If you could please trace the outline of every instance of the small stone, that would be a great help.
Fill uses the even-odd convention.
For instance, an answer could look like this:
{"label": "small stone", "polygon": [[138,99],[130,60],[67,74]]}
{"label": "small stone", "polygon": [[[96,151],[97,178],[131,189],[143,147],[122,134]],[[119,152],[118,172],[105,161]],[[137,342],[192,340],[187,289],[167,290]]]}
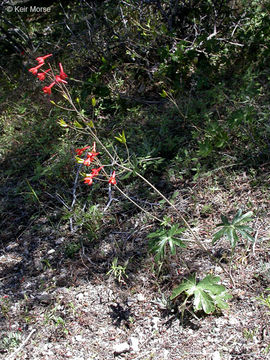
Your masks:
{"label": "small stone", "polygon": [[38,271],[42,270],[43,266],[41,260],[39,258],[35,258],[34,261],[34,266],[37,271]]}
{"label": "small stone", "polygon": [[168,359],[169,355],[169,350],[165,349],[163,351],[163,359],[165,359],[163,360]]}
{"label": "small stone", "polygon": [[39,295],[37,295],[37,299],[42,303],[49,304],[52,300],[52,296],[49,294],[45,292],[44,292]]}
{"label": "small stone", "polygon": [[64,241],[64,237],[62,237],[60,238],[55,240],[55,244],[58,245],[62,244]]}
{"label": "small stone", "polygon": [[83,300],[84,296],[84,294],[82,293],[80,293],[76,295],[76,299],[79,300]]}
{"label": "small stone", "polygon": [[212,355],[211,360],[221,360],[221,357],[219,351],[215,351]]}
{"label": "small stone", "polygon": [[77,342],[81,342],[83,339],[83,337],[81,335],[77,335],[76,337],[75,335],[75,339]]}
{"label": "small stone", "polygon": [[230,325],[237,325],[239,322],[237,318],[233,317],[232,316],[229,320]]}
{"label": "small stone", "polygon": [[12,243],[10,244],[6,247],[6,251],[10,251],[16,249],[14,248],[18,247],[18,244],[16,243]]}
{"label": "small stone", "polygon": [[47,253],[49,255],[54,253],[56,251],[54,249],[50,249]]}
{"label": "small stone", "polygon": [[128,297],[127,300],[127,305],[130,306],[134,303],[134,299],[130,297]]}
{"label": "small stone", "polygon": [[146,300],[144,295],[142,294],[138,294],[137,296],[137,300],[140,302],[142,302]]}
{"label": "small stone", "polygon": [[130,347],[128,343],[127,342],[123,342],[125,343],[115,344],[113,348],[115,356],[116,355],[118,355],[122,353],[127,352],[130,350]]}
{"label": "small stone", "polygon": [[138,352],[139,350],[139,339],[137,337],[133,337],[133,335],[130,339],[132,349],[134,352]]}

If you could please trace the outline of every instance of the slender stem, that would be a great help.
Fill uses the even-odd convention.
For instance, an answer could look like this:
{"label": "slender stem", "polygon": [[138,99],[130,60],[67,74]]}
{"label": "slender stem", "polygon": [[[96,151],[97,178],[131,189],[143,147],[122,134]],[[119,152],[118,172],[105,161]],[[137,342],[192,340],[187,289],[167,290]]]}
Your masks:
{"label": "slender stem", "polygon": [[[195,233],[192,229],[188,222],[185,218],[176,207],[176,206],[169,201],[167,197],[162,194],[156,187],[143,176],[135,170],[133,170],[121,164],[117,161],[103,144],[102,142],[93,130],[88,126],[87,127],[88,131],[92,137],[102,148],[106,153],[111,160],[113,165],[114,164],[120,168],[129,172],[133,172],[147,184],[169,205],[176,211],[179,217],[183,222],[186,226],[193,237],[196,243],[200,248],[206,252],[210,259],[214,264],[218,264],[222,269],[229,277],[234,286],[234,281],[230,272],[228,272],[220,262],[213,256],[211,252],[203,243]],[[80,118],[86,125],[90,120],[80,113],[73,102],[71,97],[68,91],[63,84],[62,89],[64,96],[69,102]],[[143,208],[133,200],[124,192],[117,186],[116,187],[119,192],[135,205],[141,210],[156,220],[162,222],[160,219]],[[175,99],[171,99],[179,111],[181,113],[179,108],[174,100]],[[116,154],[117,159],[121,160],[117,154]],[[103,170],[108,177],[108,175],[103,168]]]}

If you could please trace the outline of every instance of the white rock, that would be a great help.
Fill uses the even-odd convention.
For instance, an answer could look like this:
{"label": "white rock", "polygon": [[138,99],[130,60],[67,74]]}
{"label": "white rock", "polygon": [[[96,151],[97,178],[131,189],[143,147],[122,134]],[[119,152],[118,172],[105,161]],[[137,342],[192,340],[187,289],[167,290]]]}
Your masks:
{"label": "white rock", "polygon": [[76,295],[76,299],[78,300],[82,300],[84,298],[84,294],[82,293],[80,293]]}
{"label": "white rock", "polygon": [[153,317],[151,322],[153,326],[154,329],[157,330],[158,330],[159,317]]}
{"label": "white rock", "polygon": [[140,293],[140,294],[137,295],[137,300],[141,302],[146,300],[144,295]]}
{"label": "white rock", "polygon": [[237,318],[233,317],[232,316],[229,320],[230,325],[237,325],[239,322]]}
{"label": "white rock", "polygon": [[139,350],[139,339],[137,337],[133,337],[133,335],[130,339],[132,349],[134,352],[138,352]]}
{"label": "white rock", "polygon": [[114,354],[120,354],[126,352],[128,352],[130,349],[130,347],[128,343],[127,342],[123,342],[125,343],[115,344],[113,348],[114,352]]}
{"label": "white rock", "polygon": [[62,237],[60,238],[55,240],[55,244],[59,245],[60,244],[64,242],[64,237]]}
{"label": "white rock", "polygon": [[215,351],[212,355],[211,360],[221,360],[221,357],[219,351]]}
{"label": "white rock", "polygon": [[163,359],[165,359],[163,360],[168,359],[169,354],[169,350],[165,349],[163,351]]}
{"label": "white rock", "polygon": [[76,337],[75,335],[75,340],[78,342],[82,341],[83,339],[81,335],[77,335]]}
{"label": "white rock", "polygon": [[56,251],[54,249],[50,249],[47,253],[49,255],[54,253]]}

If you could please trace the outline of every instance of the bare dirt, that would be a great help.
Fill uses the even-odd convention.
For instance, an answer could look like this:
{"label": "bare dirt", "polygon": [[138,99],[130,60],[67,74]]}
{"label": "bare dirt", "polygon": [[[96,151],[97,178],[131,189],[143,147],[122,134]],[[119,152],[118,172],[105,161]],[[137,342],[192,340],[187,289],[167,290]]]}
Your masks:
{"label": "bare dirt", "polygon": [[[270,359],[268,352],[270,345],[269,307],[263,302],[261,296],[267,298],[270,279],[270,229],[269,176],[258,184],[243,172],[225,181],[215,176],[200,179],[188,187],[181,183],[174,183],[174,189],[180,191],[174,202],[190,222],[195,231],[228,270],[229,265],[230,247],[225,239],[211,247],[211,239],[221,212],[232,217],[239,208],[254,211],[254,221],[250,225],[254,230],[255,243],[246,245],[241,240],[233,257],[232,273],[234,286],[218,265],[214,265],[202,251],[191,241],[187,248],[168,258],[159,274],[152,257],[148,253],[147,234],[157,228],[142,214],[118,214],[116,224],[111,223],[98,239],[86,240],[80,227],[73,234],[63,221],[53,222],[48,211],[25,221],[18,203],[16,218],[12,209],[8,222],[6,214],[1,239],[0,262],[0,336],[1,340],[0,355],[1,359],[62,360],[108,360],[112,359],[157,360],[189,360]],[[186,311],[182,320],[177,304],[168,301],[171,292],[190,272],[196,272],[198,279],[210,273],[220,276],[222,283],[232,295],[229,309],[207,315]],[[118,265],[126,266],[126,271],[117,279],[110,270],[114,257],[118,258]],[[162,211],[177,219],[172,210],[165,208],[152,211]],[[111,205],[111,215],[116,214],[117,203]],[[21,226],[15,220],[22,215]],[[182,237],[192,240],[187,233]]]}

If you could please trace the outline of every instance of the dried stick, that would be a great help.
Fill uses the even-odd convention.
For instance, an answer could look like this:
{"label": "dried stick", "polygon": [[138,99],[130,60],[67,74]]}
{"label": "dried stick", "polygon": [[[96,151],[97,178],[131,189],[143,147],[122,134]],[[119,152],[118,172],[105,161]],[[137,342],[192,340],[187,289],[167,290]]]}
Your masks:
{"label": "dried stick", "polygon": [[33,334],[36,330],[37,329],[33,329],[23,343],[8,357],[7,360],[11,360],[14,359],[14,358],[22,349],[27,343]]}

